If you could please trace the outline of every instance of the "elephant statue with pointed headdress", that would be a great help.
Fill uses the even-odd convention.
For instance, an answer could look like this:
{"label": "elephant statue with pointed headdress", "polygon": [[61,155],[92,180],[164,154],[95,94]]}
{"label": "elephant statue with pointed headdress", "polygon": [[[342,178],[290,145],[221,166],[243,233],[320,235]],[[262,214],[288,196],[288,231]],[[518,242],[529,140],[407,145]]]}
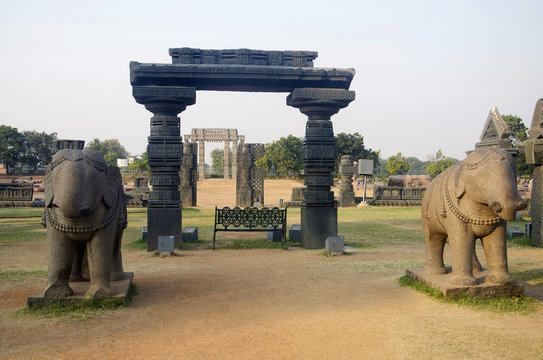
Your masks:
{"label": "elephant statue with pointed headdress", "polygon": [[422,221],[426,246],[426,258],[424,272],[431,274],[445,274],[446,270],[443,261],[443,252],[446,241],[450,243],[452,270],[451,282],[457,285],[468,286],[477,284],[473,274],[473,266],[481,267],[474,251],[476,239],[481,239],[489,273],[484,282],[503,285],[515,283],[508,271],[506,236],[506,220],[514,220],[517,211],[526,208],[526,202],[520,199],[516,184],[516,172],[512,156],[504,150],[477,150],[470,153],[465,160],[448,168],[434,179],[425,192],[422,205]]}

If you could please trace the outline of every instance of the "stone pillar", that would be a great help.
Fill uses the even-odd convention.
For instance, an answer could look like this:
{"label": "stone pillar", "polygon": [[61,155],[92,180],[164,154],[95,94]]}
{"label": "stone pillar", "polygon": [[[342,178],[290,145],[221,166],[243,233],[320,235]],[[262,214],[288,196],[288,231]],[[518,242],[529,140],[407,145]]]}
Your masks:
{"label": "stone pillar", "polygon": [[174,236],[174,248],[181,248],[181,234],[182,230],[181,217],[181,201],[179,189],[180,181],[179,172],[182,159],[182,143],[180,133],[180,119],[176,115],[185,110],[187,105],[195,104],[196,88],[149,86],[133,86],[133,95],[137,102],[144,105],[154,115],[151,119],[150,133],[147,150],[149,163],[151,171],[151,178],[150,182],[153,187],[148,204],[148,216],[147,220],[148,232],[148,251],[154,251],[158,249],[158,236]]}
{"label": "stone pillar", "polygon": [[181,173],[181,192],[182,206],[184,207],[197,206],[197,192],[196,169],[196,144],[186,142],[183,145],[183,155]]}
{"label": "stone pillar", "polygon": [[531,241],[531,245],[539,247],[543,247],[543,167],[543,98],[537,101],[534,112],[531,125],[528,131],[530,138],[524,142],[518,147],[524,149],[527,163],[534,165],[532,184],[530,207],[530,214],[532,222]]}
{"label": "stone pillar", "polygon": [[249,207],[253,205],[252,202],[251,175],[252,156],[251,151],[251,144],[239,144],[238,173],[236,177],[236,206],[243,207]]}
{"label": "stone pillar", "polygon": [[304,114],[308,116],[302,154],[305,178],[304,182],[308,189],[304,193],[304,199],[301,211],[302,246],[307,249],[320,249],[325,247],[325,241],[327,236],[337,236],[337,207],[334,195],[330,188],[333,184],[332,175],[337,155],[337,147],[335,141],[331,116],[337,113],[342,108],[346,107],[355,97],[354,91],[339,89],[299,88],[294,90],[287,96],[287,105],[298,108]]}
{"label": "stone pillar", "polygon": [[229,157],[230,147],[229,140],[226,140],[224,144],[224,152],[223,169],[223,173],[224,179],[230,179],[229,170]]}
{"label": "stone pillar", "polygon": [[352,179],[354,173],[354,169],[351,155],[343,155],[341,159],[339,167],[339,171],[341,178],[340,190],[339,195],[339,207],[350,207],[355,205],[355,195],[352,184],[353,180]]}
{"label": "stone pillar", "polygon": [[199,181],[203,181],[205,178],[205,144],[204,140],[199,140],[199,148],[198,152],[199,160],[198,166],[199,170],[198,175],[199,173]]}
{"label": "stone pillar", "polygon": [[233,140],[232,145],[232,170],[231,177],[235,179],[237,175],[237,157],[238,141],[237,137]]}

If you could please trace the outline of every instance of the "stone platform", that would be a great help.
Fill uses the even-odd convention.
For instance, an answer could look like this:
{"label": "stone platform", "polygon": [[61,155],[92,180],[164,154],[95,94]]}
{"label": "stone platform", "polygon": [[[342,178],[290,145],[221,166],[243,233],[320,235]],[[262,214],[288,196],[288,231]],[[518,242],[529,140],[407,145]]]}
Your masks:
{"label": "stone platform", "polygon": [[[90,282],[86,281],[80,282],[70,282],[69,284],[73,291],[73,295],[57,299],[53,302],[77,302],[89,299],[85,294],[90,286]],[[111,282],[111,288],[113,293],[112,298],[121,298],[126,300],[131,285],[133,280],[134,274],[133,272],[125,272],[126,276],[126,279]],[[40,294],[29,295],[26,303],[31,307],[45,304],[48,301]]]}
{"label": "stone platform", "polygon": [[446,296],[455,296],[466,295],[470,297],[486,298],[493,297],[505,297],[522,296],[524,292],[524,288],[523,284],[517,282],[509,285],[501,285],[484,283],[484,280],[488,274],[487,270],[480,272],[473,272],[478,285],[468,286],[463,286],[450,284],[451,275],[451,267],[446,267],[448,273],[444,274],[425,274],[422,268],[411,268],[406,270],[406,274],[413,279],[428,285],[442,292]]}

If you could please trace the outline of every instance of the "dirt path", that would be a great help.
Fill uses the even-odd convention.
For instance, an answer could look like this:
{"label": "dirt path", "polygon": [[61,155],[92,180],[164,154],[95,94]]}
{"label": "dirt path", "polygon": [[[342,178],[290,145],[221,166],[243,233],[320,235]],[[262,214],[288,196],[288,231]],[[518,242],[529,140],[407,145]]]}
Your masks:
{"label": "dirt path", "polygon": [[[320,251],[292,250],[203,250],[181,251],[178,256],[160,257],[141,251],[123,251],[125,270],[134,272],[139,293],[129,308],[96,318],[78,321],[64,320],[39,320],[13,317],[12,312],[23,306],[28,295],[41,291],[44,283],[28,278],[12,283],[0,280],[0,359],[299,359],[543,359],[543,310],[527,315],[496,314],[476,311],[440,303],[410,289],[399,287],[395,280],[404,273],[403,267],[370,266],[380,261],[401,262],[423,259],[424,245],[411,243],[404,246],[357,250],[345,256],[324,257]],[[34,266],[40,272],[46,268],[46,242],[40,241],[0,247],[0,264]],[[526,248],[516,248],[509,255],[516,261],[543,261],[541,252]],[[219,193],[205,195],[200,187],[199,198],[204,203],[213,197],[228,204],[227,184],[209,182]],[[265,195],[272,202],[284,194]]]}
{"label": "dirt path", "polygon": [[[139,252],[125,252],[126,270],[135,272],[139,293],[128,310],[85,321],[24,320],[3,316],[0,328],[0,358],[113,359],[413,359],[427,358],[500,359],[536,359],[543,357],[543,312],[527,315],[510,315],[479,312],[438,303],[421,294],[396,285],[395,279],[401,276],[402,270],[359,272],[348,266],[373,259],[376,254],[360,250],[343,257],[323,257],[319,251],[294,250],[188,251],[179,256],[162,258]],[[13,295],[21,299],[40,288],[20,287]]]}

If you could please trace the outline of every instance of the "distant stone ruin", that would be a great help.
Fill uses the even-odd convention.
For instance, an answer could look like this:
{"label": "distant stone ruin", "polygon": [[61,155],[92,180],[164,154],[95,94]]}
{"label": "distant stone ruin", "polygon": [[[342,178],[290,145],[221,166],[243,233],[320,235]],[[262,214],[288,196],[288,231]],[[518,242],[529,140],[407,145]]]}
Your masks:
{"label": "distant stone ruin", "polygon": [[258,202],[262,207],[264,204],[264,187],[265,171],[261,168],[255,165],[255,161],[264,155],[264,144],[251,144],[245,143],[241,145],[240,144],[238,150],[239,154],[237,167],[236,186],[236,206],[243,207],[248,207],[253,206]]}

